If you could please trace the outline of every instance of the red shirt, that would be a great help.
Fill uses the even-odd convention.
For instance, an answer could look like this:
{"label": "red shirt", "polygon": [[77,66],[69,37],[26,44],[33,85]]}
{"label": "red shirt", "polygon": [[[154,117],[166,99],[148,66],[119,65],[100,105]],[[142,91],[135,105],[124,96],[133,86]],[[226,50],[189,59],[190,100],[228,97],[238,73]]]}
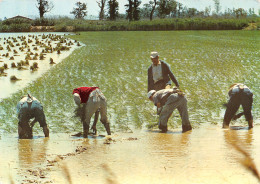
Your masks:
{"label": "red shirt", "polygon": [[89,96],[91,92],[98,88],[99,87],[78,87],[80,88],[76,88],[73,90],[73,94],[76,93],[78,93],[79,94],[81,99],[81,103],[87,103]]}

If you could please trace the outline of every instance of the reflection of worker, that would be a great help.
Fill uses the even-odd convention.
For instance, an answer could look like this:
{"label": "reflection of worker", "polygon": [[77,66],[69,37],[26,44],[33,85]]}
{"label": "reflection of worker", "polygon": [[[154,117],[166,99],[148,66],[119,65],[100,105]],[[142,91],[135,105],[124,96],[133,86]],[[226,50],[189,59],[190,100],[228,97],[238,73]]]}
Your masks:
{"label": "reflection of worker", "polygon": [[179,87],[178,81],[176,79],[171,70],[169,65],[164,61],[159,60],[159,56],[157,52],[151,52],[151,53],[150,57],[153,63],[148,69],[148,92],[151,90],[155,90],[157,91],[163,89],[169,89],[171,85],[171,80],[174,82],[177,87]]}
{"label": "reflection of worker", "polygon": [[176,88],[172,89],[163,89],[158,91],[152,90],[148,92],[148,97],[154,104],[157,108],[161,108],[161,111],[157,114],[161,115],[159,117],[159,127],[162,131],[163,132],[167,132],[167,124],[168,120],[175,108],[177,108],[180,114],[182,121],[182,128],[183,132],[185,132],[191,130],[192,128],[189,120],[187,108],[187,101],[185,97],[183,92],[180,91]]}
{"label": "reflection of worker", "polygon": [[23,168],[31,168],[37,164],[41,164],[45,161],[46,157],[46,152],[48,145],[49,138],[45,138],[43,139],[36,139],[32,140],[24,139],[20,139],[18,143],[19,159],[20,167]]}
{"label": "reflection of worker", "polygon": [[248,123],[249,128],[253,128],[253,117],[251,112],[252,108],[253,98],[253,94],[249,88],[245,85],[240,83],[236,83],[234,84],[230,85],[228,94],[229,96],[229,100],[227,104],[227,108],[224,116],[223,127],[224,128],[228,128],[231,120],[235,115],[235,114],[239,108],[240,105],[242,105],[244,111],[243,113]]}
{"label": "reflection of worker", "polygon": [[[18,102],[17,107],[18,117],[19,121],[18,126],[18,134],[20,139],[31,139],[33,136],[32,129],[35,123],[39,121],[41,128],[42,126],[43,130],[45,137],[49,137],[49,131],[48,127],[46,123],[45,115],[43,110],[43,106],[41,104],[36,98],[31,96],[29,94],[27,95],[22,97],[20,101]],[[30,123],[29,124],[31,118],[35,119]]]}
{"label": "reflection of worker", "polygon": [[[74,99],[75,103],[80,107],[80,104],[83,104],[83,115],[81,118],[83,125],[83,135],[86,139],[87,138],[89,130],[90,121],[93,114],[95,113],[95,117],[97,117],[97,114],[99,110],[101,115],[101,120],[100,120],[104,126],[109,136],[110,135],[111,135],[109,122],[107,116],[107,107],[106,98],[98,87],[78,87],[80,88],[75,88],[73,91]],[[97,118],[94,119],[97,121]],[[94,124],[96,123],[95,121]]]}

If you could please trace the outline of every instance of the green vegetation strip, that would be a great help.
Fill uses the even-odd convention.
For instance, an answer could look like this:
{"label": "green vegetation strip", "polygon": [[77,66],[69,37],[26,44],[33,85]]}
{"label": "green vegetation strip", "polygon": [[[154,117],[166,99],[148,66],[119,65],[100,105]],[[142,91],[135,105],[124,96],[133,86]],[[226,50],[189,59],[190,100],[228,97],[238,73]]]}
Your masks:
{"label": "green vegetation strip", "polygon": [[[170,65],[180,84],[181,89],[185,91],[187,95],[190,119],[193,126],[197,126],[201,123],[222,123],[223,111],[222,103],[226,102],[227,90],[232,83],[241,82],[249,86],[255,93],[253,114],[255,119],[259,119],[260,102],[259,98],[260,92],[259,86],[260,74],[259,47],[259,31],[196,31],[174,32],[165,32],[83,32],[70,38],[83,42],[86,46],[76,50],[61,63],[55,66],[43,76],[24,89],[1,102],[0,113],[0,129],[9,132],[15,132],[17,128],[16,104],[23,94],[30,93],[43,103],[48,123],[52,132],[80,131],[82,127],[78,119],[73,118],[74,103],[71,95],[73,88],[84,86],[99,86],[108,100],[108,113],[112,126],[112,130],[130,131],[134,128],[140,128],[147,125],[151,125],[157,121],[152,103],[146,99],[147,89],[147,69],[151,63],[149,56],[150,51],[158,51],[161,59],[166,60]],[[170,128],[179,126],[181,122],[177,110],[172,114],[179,117],[171,117],[169,122]],[[243,116],[239,121],[246,123]],[[100,122],[98,129],[103,129]]]}
{"label": "green vegetation strip", "polygon": [[[0,32],[28,32],[31,30],[31,26],[53,26],[55,31],[63,32],[76,31],[143,31],[176,30],[240,30],[249,26],[250,23],[258,23],[256,29],[260,29],[259,28],[260,17],[250,18],[214,18],[210,17],[206,18],[176,18],[160,19],[156,19],[152,21],[148,20],[132,21],[123,20],[113,21],[106,21],[92,20],[76,19],[64,18],[60,18],[52,19],[37,19],[30,21],[21,19],[7,20],[0,22]],[[38,29],[46,32],[46,27],[43,27]]]}

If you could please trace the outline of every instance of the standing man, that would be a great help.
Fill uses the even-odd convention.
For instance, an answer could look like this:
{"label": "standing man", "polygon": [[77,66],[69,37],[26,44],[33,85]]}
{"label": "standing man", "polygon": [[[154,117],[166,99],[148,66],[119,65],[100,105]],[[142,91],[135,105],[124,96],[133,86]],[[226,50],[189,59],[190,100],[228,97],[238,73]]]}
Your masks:
{"label": "standing man", "polygon": [[163,89],[158,91],[152,90],[148,92],[148,97],[154,104],[157,108],[161,108],[161,112],[158,112],[159,116],[159,129],[161,129],[165,134],[167,131],[167,123],[173,111],[177,108],[181,117],[182,121],[182,131],[185,132],[191,130],[192,128],[190,124],[187,108],[187,101],[185,97],[183,92],[182,92],[176,88],[172,89]]}
{"label": "standing man", "polygon": [[[45,137],[49,137],[49,131],[48,127],[46,123],[45,115],[43,109],[43,107],[39,101],[34,97],[28,94],[28,95],[22,97],[20,101],[18,102],[17,107],[18,117],[19,121],[18,126],[18,134],[20,139],[31,139],[33,136],[32,129],[35,123],[38,122],[43,129],[43,131],[45,135]],[[31,119],[34,118],[34,119],[30,124],[30,119]]]}
{"label": "standing man", "polygon": [[175,83],[176,87],[179,87],[178,81],[176,79],[170,68],[170,66],[164,61],[159,60],[159,57],[158,52],[151,52],[150,59],[151,57],[152,62],[151,66],[148,69],[148,92],[151,90],[155,90],[157,91],[163,89],[169,89],[171,86],[171,80]]}
{"label": "standing man", "polygon": [[104,126],[106,130],[108,135],[111,135],[109,122],[107,116],[107,106],[106,99],[104,95],[98,87],[78,87],[80,88],[75,88],[73,91],[74,100],[76,104],[80,107],[80,104],[83,104],[83,111],[82,115],[81,120],[83,124],[83,137],[86,138],[88,137],[89,127],[91,118],[94,113],[95,113],[95,118],[93,126],[93,130],[96,131],[95,124],[96,124],[99,111],[100,111],[101,117],[100,121],[101,121]]}
{"label": "standing man", "polygon": [[225,112],[223,123],[223,128],[228,128],[230,123],[231,119],[234,118],[235,114],[239,108],[240,105],[242,105],[244,111],[243,114],[244,114],[246,119],[248,122],[249,129],[253,128],[253,117],[251,112],[252,108],[253,98],[253,94],[249,88],[245,85],[240,83],[235,83],[235,84],[230,85],[228,94],[229,96],[229,100],[227,104],[227,108]]}

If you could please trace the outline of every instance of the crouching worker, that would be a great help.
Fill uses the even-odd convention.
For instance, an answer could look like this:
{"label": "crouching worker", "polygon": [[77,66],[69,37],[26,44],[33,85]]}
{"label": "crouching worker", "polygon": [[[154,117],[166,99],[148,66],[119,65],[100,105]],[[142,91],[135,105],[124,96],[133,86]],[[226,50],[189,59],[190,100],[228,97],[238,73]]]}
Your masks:
{"label": "crouching worker", "polygon": [[[49,131],[48,127],[46,123],[45,115],[43,109],[43,107],[39,101],[34,97],[28,94],[28,95],[22,97],[20,101],[18,102],[17,106],[18,120],[19,118],[18,129],[18,134],[20,139],[31,139],[33,136],[33,132],[32,130],[35,123],[38,122],[43,129],[43,130],[45,137],[49,137]],[[31,123],[30,120],[34,118],[34,119]]]}
{"label": "crouching worker", "polygon": [[[246,119],[248,122],[249,129],[253,128],[253,117],[251,112],[252,108],[253,98],[253,94],[249,88],[245,85],[240,83],[235,83],[235,84],[230,85],[228,94],[229,96],[229,100],[227,104],[226,105],[226,109],[224,117],[223,126],[223,128],[228,128],[231,120],[233,119],[237,119],[238,118],[244,114]],[[238,115],[235,115],[238,110],[240,105],[242,105],[243,109],[243,113],[239,113]]]}
{"label": "crouching worker", "polygon": [[187,101],[185,97],[183,92],[182,92],[176,88],[172,89],[163,89],[156,92],[155,90],[150,90],[148,93],[148,97],[154,104],[159,110],[158,115],[159,113],[159,129],[161,129],[163,133],[167,132],[167,123],[173,111],[177,108],[180,114],[182,121],[182,131],[185,132],[191,130],[192,128],[189,120],[187,108]]}
{"label": "crouching worker", "polygon": [[[92,127],[93,130],[96,131],[96,123],[98,118],[98,114],[100,111],[101,116],[100,120],[104,126],[108,135],[111,135],[110,129],[110,125],[107,116],[107,106],[106,99],[104,95],[98,87],[78,87],[80,88],[75,88],[73,91],[74,100],[77,105],[78,105],[78,109],[80,108],[82,112],[82,114],[80,115],[83,126],[83,137],[86,138],[88,137],[90,122],[92,116],[95,112],[95,118],[94,123]],[[83,107],[81,108],[80,107],[82,103]]]}

